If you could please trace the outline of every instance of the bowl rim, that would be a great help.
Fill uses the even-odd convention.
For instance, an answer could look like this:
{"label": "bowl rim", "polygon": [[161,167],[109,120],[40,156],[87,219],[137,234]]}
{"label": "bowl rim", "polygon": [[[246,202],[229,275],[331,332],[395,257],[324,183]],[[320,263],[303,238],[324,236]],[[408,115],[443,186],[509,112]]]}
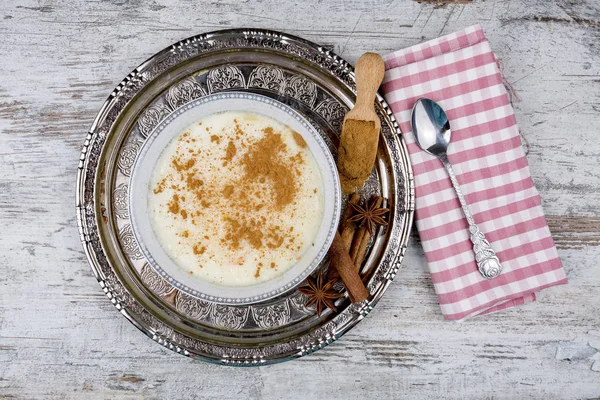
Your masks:
{"label": "bowl rim", "polygon": [[[319,267],[333,241],[341,213],[341,186],[334,157],[324,140],[311,123],[301,114],[286,104],[269,97],[253,93],[234,91],[227,91],[208,95],[190,102],[176,109],[149,133],[140,150],[132,168],[129,196],[129,210],[133,234],[150,266],[169,283],[186,294],[196,298],[222,304],[235,305],[247,305],[259,303],[282,295],[296,288]],[[306,257],[291,266],[281,275],[254,285],[244,286],[230,286],[214,284],[196,277],[194,278],[195,288],[191,287],[177,279],[160,265],[155,256],[174,267],[180,268],[162,247],[161,243],[155,235],[153,226],[147,215],[147,203],[140,206],[135,197],[140,195],[147,202],[149,192],[144,180],[140,177],[145,172],[141,167],[148,151],[160,133],[166,129],[171,123],[191,109],[217,101],[233,101],[237,100],[262,103],[261,107],[269,108],[273,111],[284,112],[303,128],[302,133],[308,133],[307,141],[320,173],[324,190],[323,197],[323,214],[321,224],[315,236],[318,239],[326,230],[325,239],[320,247],[314,246],[319,251],[307,261]],[[194,119],[201,119],[218,112],[242,110],[232,108],[207,113]],[[149,173],[146,169],[145,175],[152,176],[158,157],[152,161]],[[160,149],[160,154],[179,134],[175,134]],[[147,246],[147,242],[155,242],[151,249]],[[299,271],[298,265],[308,265]],[[329,223],[323,224],[327,216]],[[274,119],[272,115],[263,114]],[[317,148],[319,153],[315,154]]]}

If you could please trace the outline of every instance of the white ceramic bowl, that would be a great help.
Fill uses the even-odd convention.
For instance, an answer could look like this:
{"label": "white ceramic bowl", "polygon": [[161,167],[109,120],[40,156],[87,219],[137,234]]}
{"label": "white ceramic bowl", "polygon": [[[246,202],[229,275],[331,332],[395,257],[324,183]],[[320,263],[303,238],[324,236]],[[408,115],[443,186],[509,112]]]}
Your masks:
{"label": "white ceramic bowl", "polygon": [[[325,256],[333,240],[340,215],[341,205],[341,189],[335,162],[327,146],[319,134],[305,118],[287,105],[267,97],[249,93],[227,92],[207,96],[193,101],[177,109],[163,120],[150,134],[142,147],[134,165],[130,186],[130,212],[134,235],[151,266],[166,280],[182,292],[198,298],[224,304],[250,304],[266,300],[280,295],[296,287],[314,271]],[[150,180],[156,163],[165,147],[191,124],[209,115],[225,111],[243,111],[264,115],[285,124],[303,136],[320,170],[324,190],[323,217],[314,241],[315,246],[309,247],[301,259],[281,275],[273,279],[250,286],[227,286],[211,283],[188,273],[177,265],[168,255],[161,245],[153,230],[148,202]]]}

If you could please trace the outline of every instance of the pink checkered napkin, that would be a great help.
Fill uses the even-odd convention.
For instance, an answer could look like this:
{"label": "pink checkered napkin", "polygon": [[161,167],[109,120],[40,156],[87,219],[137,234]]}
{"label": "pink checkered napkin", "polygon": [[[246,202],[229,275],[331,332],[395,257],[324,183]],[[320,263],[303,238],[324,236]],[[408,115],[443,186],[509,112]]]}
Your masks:
{"label": "pink checkered napkin", "polygon": [[[514,113],[509,101],[495,57],[479,24],[455,33],[387,55],[383,92],[399,123],[408,147],[413,168],[416,192],[416,222],[442,312],[446,319],[457,320],[533,301],[536,291],[554,285],[568,283],[544,216],[539,195],[531,178],[527,160],[523,151]],[[452,139],[448,155],[475,220],[496,252],[503,266],[503,273],[495,279],[485,280],[478,272],[469,236],[468,226],[449,178],[440,161],[420,149],[416,143],[410,125],[411,108],[419,97],[432,98],[446,110],[452,130]]]}

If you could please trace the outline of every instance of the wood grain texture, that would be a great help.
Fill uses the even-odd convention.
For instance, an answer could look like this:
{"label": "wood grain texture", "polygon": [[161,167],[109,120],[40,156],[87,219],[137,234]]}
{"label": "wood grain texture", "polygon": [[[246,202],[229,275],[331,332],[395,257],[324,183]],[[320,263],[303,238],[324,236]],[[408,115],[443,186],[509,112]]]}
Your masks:
{"label": "wood grain texture", "polygon": [[[0,271],[0,399],[165,399],[177,398],[238,399],[459,398],[463,399],[600,398],[600,189],[598,129],[600,123],[600,5],[597,0],[536,0],[415,2],[406,0],[257,1],[113,0],[5,0],[0,3]],[[233,369],[192,361],[168,351],[145,337],[120,315],[102,293],[87,264],[79,242],[74,211],[75,171],[86,130],[109,92],[132,69],[154,53],[180,39],[210,30],[244,26],[282,30],[322,43],[353,62],[366,50],[384,54],[476,23],[481,23],[519,99],[514,104],[522,135],[529,146],[529,160],[570,284],[540,292],[537,302],[459,324],[443,322],[419,242],[414,236],[402,270],[377,308],[347,336],[323,350],[293,362],[252,369]]]}

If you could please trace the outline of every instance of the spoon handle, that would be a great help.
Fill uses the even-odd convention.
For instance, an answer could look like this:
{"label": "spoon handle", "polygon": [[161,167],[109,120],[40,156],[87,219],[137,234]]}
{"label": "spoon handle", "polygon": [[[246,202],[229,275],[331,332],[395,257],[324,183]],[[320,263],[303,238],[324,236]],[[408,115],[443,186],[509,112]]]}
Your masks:
{"label": "spoon handle", "polygon": [[502,268],[498,258],[495,253],[490,244],[486,239],[484,234],[480,230],[474,220],[455,175],[452,167],[444,153],[440,158],[447,171],[455,190],[465,216],[469,224],[470,238],[472,242],[478,268],[483,277],[487,279],[491,279],[500,275]]}

